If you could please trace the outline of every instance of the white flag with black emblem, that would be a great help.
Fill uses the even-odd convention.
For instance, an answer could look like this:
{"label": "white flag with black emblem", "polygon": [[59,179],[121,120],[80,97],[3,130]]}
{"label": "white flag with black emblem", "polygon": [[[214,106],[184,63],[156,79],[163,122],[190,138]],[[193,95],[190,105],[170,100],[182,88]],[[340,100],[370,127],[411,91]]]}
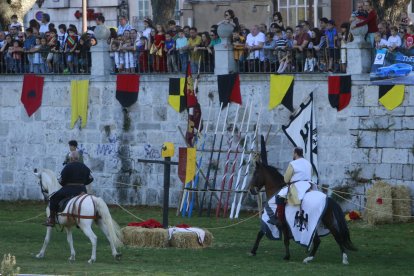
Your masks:
{"label": "white flag with black emblem", "polygon": [[309,96],[300,106],[294,113],[291,120],[287,126],[281,126],[284,132],[295,147],[299,147],[303,148],[304,152],[304,157],[312,164],[313,170],[313,181],[317,182],[318,173],[317,152],[317,130],[314,113],[313,102],[313,92]]}

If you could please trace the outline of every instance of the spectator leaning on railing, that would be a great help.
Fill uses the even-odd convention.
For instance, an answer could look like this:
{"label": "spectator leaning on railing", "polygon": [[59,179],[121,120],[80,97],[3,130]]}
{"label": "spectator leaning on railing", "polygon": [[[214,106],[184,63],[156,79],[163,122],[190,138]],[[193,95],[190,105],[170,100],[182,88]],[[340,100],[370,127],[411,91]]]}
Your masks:
{"label": "spectator leaning on railing", "polygon": [[254,25],[251,30],[251,32],[247,35],[245,47],[247,51],[248,71],[252,71],[257,72],[261,71],[263,60],[264,62],[264,53],[263,48],[265,41],[265,34],[259,31],[259,25]]}

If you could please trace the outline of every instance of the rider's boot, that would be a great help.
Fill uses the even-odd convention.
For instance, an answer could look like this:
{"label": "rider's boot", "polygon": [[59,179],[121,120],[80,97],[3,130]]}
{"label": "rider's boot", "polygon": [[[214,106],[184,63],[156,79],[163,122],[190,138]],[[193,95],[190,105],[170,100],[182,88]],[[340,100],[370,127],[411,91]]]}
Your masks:
{"label": "rider's boot", "polygon": [[48,219],[43,225],[50,227],[54,227],[56,223],[56,211],[52,211],[51,209],[50,214],[50,215]]}
{"label": "rider's boot", "polygon": [[277,197],[276,201],[277,207],[277,213],[276,211],[277,221],[276,226],[279,228],[281,228],[285,222],[286,221],[285,214],[285,208],[286,202],[285,204],[285,199],[281,197]]}

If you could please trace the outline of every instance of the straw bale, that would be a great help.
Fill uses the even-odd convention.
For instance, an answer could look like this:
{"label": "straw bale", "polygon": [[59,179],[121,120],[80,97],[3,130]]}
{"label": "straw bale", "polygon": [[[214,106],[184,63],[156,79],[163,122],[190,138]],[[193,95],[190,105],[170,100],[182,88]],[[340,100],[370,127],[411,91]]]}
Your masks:
{"label": "straw bale", "polygon": [[144,247],[159,248],[163,248],[168,247],[168,230],[160,228],[147,228],[131,226],[126,227],[122,228],[123,238],[124,245],[128,245],[134,247]]}
{"label": "straw bale", "polygon": [[213,235],[207,230],[203,229],[205,232],[205,236],[204,241],[202,245],[198,242],[197,234],[189,232],[175,232],[172,236],[170,242],[170,246],[173,247],[180,248],[184,248],[199,249],[209,247],[212,245],[213,239]]}
{"label": "straw bale", "polygon": [[394,216],[393,221],[398,223],[401,222],[406,222],[410,221],[411,211],[411,204],[410,189],[406,186],[400,185],[398,186],[393,186],[392,188],[393,208],[393,212]]}
{"label": "straw bale", "polygon": [[377,181],[367,192],[366,212],[364,217],[368,223],[373,225],[378,224],[385,224],[393,222],[393,218],[392,194],[392,190],[391,185],[385,182],[381,181]]}

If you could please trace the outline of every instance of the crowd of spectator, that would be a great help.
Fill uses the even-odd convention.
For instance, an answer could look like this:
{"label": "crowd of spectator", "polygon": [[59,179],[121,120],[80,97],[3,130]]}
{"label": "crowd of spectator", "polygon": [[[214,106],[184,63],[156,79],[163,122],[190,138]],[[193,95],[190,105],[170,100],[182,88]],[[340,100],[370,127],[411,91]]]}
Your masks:
{"label": "crowd of spectator", "polygon": [[[233,26],[232,40],[234,59],[240,72],[271,72],[276,73],[299,72],[346,72],[347,58],[346,45],[354,40],[351,29],[367,25],[368,31],[365,37],[375,50],[385,48],[389,51],[402,50],[414,53],[414,28],[405,12],[401,13],[398,26],[392,26],[389,22],[378,20],[377,14],[369,0],[357,2],[357,8],[352,14],[349,21],[337,26],[334,20],[323,17],[319,19],[318,26],[314,26],[309,22],[304,20],[294,27],[286,26],[280,12],[275,12],[269,26],[263,23],[248,27],[241,23],[232,10],[225,10],[223,20],[211,26],[209,31],[198,31],[196,27],[184,26],[177,26],[175,20],[168,21],[166,25],[158,24],[154,25],[151,19],[147,18],[143,20],[144,29],[140,31],[131,27],[126,17],[120,16],[118,28],[110,28],[110,36],[107,41],[109,54],[113,62],[113,73],[146,73],[157,72],[184,73],[189,62],[193,73],[202,72],[210,73],[214,71],[214,46],[222,42],[217,32],[218,24],[227,23]],[[62,24],[57,27],[51,22],[48,14],[43,14],[41,22],[32,19],[28,28],[24,31],[16,16],[13,16],[7,32],[0,32],[0,71],[10,73],[90,73],[91,62],[90,47],[96,44],[92,29],[80,35],[75,26]],[[96,25],[103,25],[106,19],[100,14],[96,19]]]}

